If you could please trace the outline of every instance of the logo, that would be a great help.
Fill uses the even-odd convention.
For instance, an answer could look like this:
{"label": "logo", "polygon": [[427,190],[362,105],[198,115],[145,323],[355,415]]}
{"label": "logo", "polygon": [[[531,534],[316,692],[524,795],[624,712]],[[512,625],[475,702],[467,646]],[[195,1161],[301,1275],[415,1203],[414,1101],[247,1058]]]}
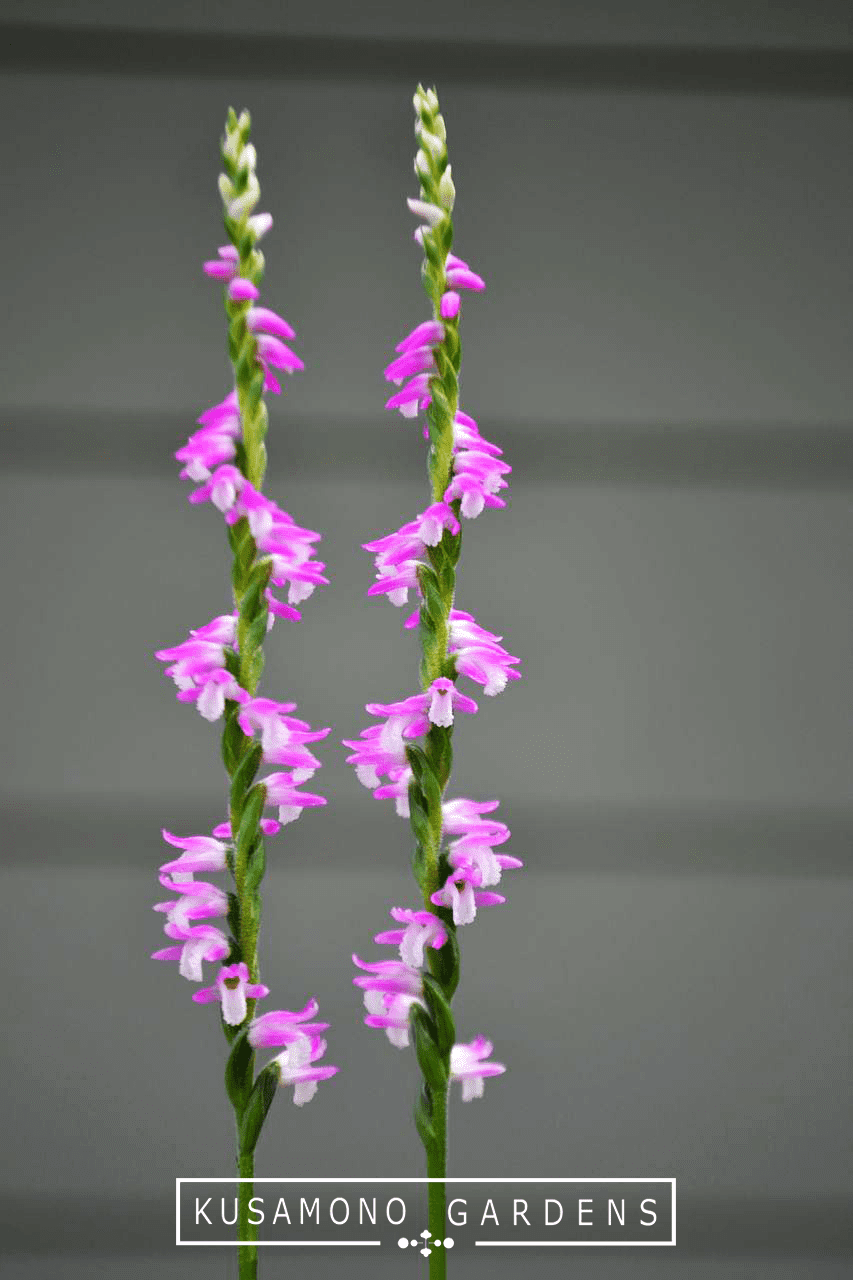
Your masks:
{"label": "logo", "polygon": [[[676,1245],[676,1180],[672,1178],[444,1178],[445,1208],[443,1231],[434,1234],[428,1225],[428,1178],[253,1178],[246,1216],[258,1247],[392,1249],[429,1257],[434,1251],[534,1247],[670,1247]],[[177,1178],[176,1183],[176,1244],[180,1246],[237,1247],[238,1237],[240,1178]]]}

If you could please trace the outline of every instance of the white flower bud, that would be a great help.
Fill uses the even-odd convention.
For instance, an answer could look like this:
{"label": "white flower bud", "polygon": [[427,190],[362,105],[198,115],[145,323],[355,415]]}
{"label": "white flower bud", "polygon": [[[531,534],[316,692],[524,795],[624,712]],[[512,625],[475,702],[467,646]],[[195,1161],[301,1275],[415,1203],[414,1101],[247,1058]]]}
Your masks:
{"label": "white flower bud", "polygon": [[430,202],[409,198],[407,202],[410,211],[425,222],[429,227],[433,227],[447,217],[444,209]]}
{"label": "white flower bud", "polygon": [[229,216],[235,220],[239,220],[252,212],[260,197],[260,188],[258,180],[255,174],[251,173],[245,191],[235,198],[231,199],[227,207]]}
{"label": "white flower bud", "polygon": [[220,174],[218,178],[218,188],[223,202],[227,204],[234,197],[234,186],[225,174]]}
{"label": "white flower bud", "polygon": [[447,136],[445,123],[441,114],[437,114],[435,117],[434,124],[435,133],[440,137],[443,142],[446,142],[446,138]]}
{"label": "white flower bud", "polygon": [[430,165],[429,160],[425,152],[420,148],[415,156],[414,167],[416,174],[423,175],[428,175],[430,172]]}
{"label": "white flower bud", "polygon": [[434,134],[425,129],[421,129],[419,136],[422,146],[429,150],[432,155],[435,159],[441,158],[445,152],[445,146],[443,141]]}
{"label": "white flower bud", "polygon": [[252,215],[247,222],[247,227],[253,235],[256,241],[260,239],[269,231],[273,224],[273,219],[271,214],[266,212]]}
{"label": "white flower bud", "polygon": [[230,160],[235,161],[239,152],[240,146],[240,139],[238,131],[234,131],[226,134],[225,141],[223,145],[223,152]]}
{"label": "white flower bud", "polygon": [[437,96],[434,89],[430,87],[425,93],[426,102],[429,109],[434,112],[438,110],[439,104]]}
{"label": "white flower bud", "polygon": [[451,174],[451,166],[448,166],[440,180],[438,190],[439,201],[448,212],[452,211],[455,200],[455,188]]}
{"label": "white flower bud", "polygon": [[249,144],[242,149],[239,156],[238,165],[238,169],[242,169],[247,168],[254,171],[257,163],[257,155],[256,150],[253,144]]}

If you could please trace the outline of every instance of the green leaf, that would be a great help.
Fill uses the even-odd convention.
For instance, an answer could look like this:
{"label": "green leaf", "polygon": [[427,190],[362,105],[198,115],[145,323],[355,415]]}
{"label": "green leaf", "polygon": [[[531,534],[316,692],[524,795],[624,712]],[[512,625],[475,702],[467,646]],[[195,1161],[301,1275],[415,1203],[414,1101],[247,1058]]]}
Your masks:
{"label": "green leaf", "polygon": [[253,620],[248,630],[246,638],[246,646],[248,651],[252,652],[256,652],[261,648],[267,632],[267,628],[268,614],[265,605]]}
{"label": "green leaf", "polygon": [[236,894],[229,892],[228,897],[227,923],[232,935],[231,942],[231,951],[228,962],[232,963],[240,959],[239,953],[240,949],[236,941],[240,934],[240,903]]}
{"label": "green leaf", "polygon": [[265,873],[266,864],[265,845],[263,838],[260,838],[254,848],[249,859],[244,885],[246,890],[254,892],[262,880]]}
{"label": "green leaf", "polygon": [[260,785],[252,788],[245,802],[235,843],[241,848],[252,843],[258,832],[260,819],[265,805],[266,789]]}
{"label": "green leaf", "polygon": [[239,1123],[239,1141],[241,1154],[248,1154],[254,1151],[263,1125],[276,1092],[279,1081],[279,1067],[274,1063],[270,1063],[256,1078]]}
{"label": "green leaf", "polygon": [[434,1037],[431,1021],[426,1011],[420,1005],[412,1005],[410,1021],[417,1059],[424,1078],[429,1087],[439,1092],[445,1091],[448,1083],[448,1071],[446,1063],[446,1055],[443,1055]]}
{"label": "green leaf", "polygon": [[439,805],[441,801],[441,794],[450,777],[453,759],[452,734],[451,729],[444,729],[436,726],[431,729],[426,740],[426,752],[429,767],[437,780],[439,788]]}
{"label": "green leaf", "polygon": [[260,609],[264,606],[263,593],[269,582],[272,570],[271,561],[254,563],[248,577],[247,584],[240,603],[240,612],[243,617],[251,619],[255,617]]}
{"label": "green leaf", "polygon": [[414,1114],[417,1131],[425,1147],[429,1149],[436,1140],[436,1134],[432,1124],[432,1110],[430,1097],[426,1089],[422,1089],[419,1093],[414,1108]]}
{"label": "green leaf", "polygon": [[426,757],[422,749],[414,745],[405,745],[405,753],[407,761],[411,769],[418,784],[420,785],[424,771],[427,766]]}
{"label": "green leaf", "polygon": [[238,1115],[242,1113],[252,1084],[252,1076],[253,1050],[243,1029],[234,1043],[226,1063],[225,1072],[225,1089],[231,1103]]}
{"label": "green leaf", "polygon": [[449,1003],[440,984],[432,974],[423,974],[423,991],[434,1025],[436,1043],[441,1053],[448,1056],[455,1041],[455,1025]]}
{"label": "green leaf", "polygon": [[410,824],[416,839],[420,845],[427,847],[432,843],[432,830],[428,814],[423,805],[422,793],[415,782],[410,782],[409,789]]}
{"label": "green leaf", "polygon": [[251,786],[260,765],[262,756],[262,748],[260,743],[252,742],[233,774],[231,786],[231,804],[236,809],[244,806],[246,794]]}
{"label": "green leaf", "polygon": [[222,739],[222,756],[225,767],[230,776],[236,767],[242,751],[245,738],[237,722],[237,716],[240,705],[235,702],[227,701],[225,708],[225,721]]}
{"label": "green leaf", "polygon": [[416,842],[414,852],[412,858],[412,868],[414,877],[418,885],[423,892],[425,885],[427,870],[426,853],[422,843]]}
{"label": "green leaf", "polygon": [[430,966],[442,988],[445,998],[449,1002],[455,993],[460,979],[461,957],[457,936],[452,920],[452,915],[447,909],[434,907],[432,908],[445,925],[448,936],[446,943],[438,950],[430,948],[429,955]]}

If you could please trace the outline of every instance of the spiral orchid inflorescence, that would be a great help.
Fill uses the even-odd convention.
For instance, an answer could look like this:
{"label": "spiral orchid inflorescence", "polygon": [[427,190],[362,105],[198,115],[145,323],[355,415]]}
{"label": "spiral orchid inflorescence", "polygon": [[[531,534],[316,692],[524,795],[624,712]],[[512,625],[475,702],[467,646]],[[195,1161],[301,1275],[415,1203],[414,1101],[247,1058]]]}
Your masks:
{"label": "spiral orchid inflorescence", "polygon": [[[211,984],[193,993],[197,1004],[216,1003],[230,1048],[224,1083],[237,1121],[239,1174],[244,1180],[254,1176],[254,1149],[278,1084],[294,1086],[293,1101],[301,1107],[338,1068],[320,1063],[326,1047],[313,998],[299,1011],[278,1010],[255,1016],[256,1002],[270,993],[259,979],[257,947],[261,913],[260,887],[266,866],[265,841],[309,807],[325,805],[326,800],[302,787],[321,765],[309,746],[329,734],[294,716],[296,704],[258,696],[265,637],[275,618],[299,620],[298,606],[326,579],[312,549],[321,535],[303,527],[262,492],[266,463],[267,412],[263,392],[281,393],[277,372],[291,373],[304,367],[287,342],[296,335],[285,319],[258,303],[264,260],[257,244],[273,223],[269,213],[254,213],[260,194],[248,113],[229,112],[221,151],[224,171],[219,178],[228,241],[204,267],[206,275],[223,283],[234,388],[198,418],[199,428],[175,455],[183,465],[181,475],[197,485],[189,499],[194,504],[210,501],[224,516],[232,554],[233,609],[190,633],[182,643],[156,653],[177,687],[178,700],[194,703],[205,720],[223,720],[222,756],[230,781],[228,815],[210,834],[181,838],[164,830],[163,839],[181,853],[162,864],[159,883],[176,897],[157,905],[172,945],[154,953],[157,959],[177,962],[181,976],[201,984],[204,964],[221,965]],[[238,1230],[241,1278],[256,1275],[256,1231],[247,1212],[252,1183],[240,1182]],[[281,1050],[255,1075],[255,1050]],[[227,887],[196,879],[196,874],[225,874]],[[260,765],[274,770],[257,780]]]}
{"label": "spiral orchid inflorescence", "polygon": [[[456,572],[461,550],[461,521],[475,519],[486,508],[502,508],[508,467],[499,448],[482,437],[475,421],[459,409],[461,292],[484,290],[484,280],[452,252],[454,191],[444,125],[435,91],[419,87],[414,99],[420,198],[407,201],[420,223],[414,235],[424,252],[422,275],[433,313],[397,345],[397,356],[385,371],[388,380],[402,385],[385,406],[415,420],[424,410],[431,495],[428,507],[397,531],[364,545],[375,557],[377,578],[368,595],[386,595],[394,605],[405,606],[413,592],[418,605],[404,625],[419,629],[421,645],[421,691],[393,702],[366,705],[375,722],[346,744],[359,779],[378,798],[393,798],[398,813],[410,820],[415,839],[414,873],[423,898],[423,906],[391,908],[395,928],[376,934],[375,942],[397,948],[397,958],[369,962],[353,957],[360,971],[353,981],[364,991],[367,1025],[384,1029],[392,1044],[404,1049],[412,1039],[425,1084],[416,1105],[416,1124],[427,1154],[428,1176],[445,1177],[448,1090],[451,1080],[460,1080],[463,1101],[482,1095],[484,1078],[502,1073],[505,1066],[491,1060],[492,1046],[483,1036],[457,1044],[451,1001],[459,980],[458,928],[474,921],[478,910],[506,901],[496,889],[504,871],[523,865],[502,850],[510,832],[494,815],[498,802],[446,797],[452,763],[452,733],[456,714],[476,714],[478,704],[456,686],[461,676],[481,686],[485,696],[497,695],[518,675],[517,662],[496,636],[455,605]],[[441,1237],[445,1226],[444,1184],[430,1184],[430,1230]],[[436,1250],[430,1260],[431,1274],[444,1275],[444,1251]]]}

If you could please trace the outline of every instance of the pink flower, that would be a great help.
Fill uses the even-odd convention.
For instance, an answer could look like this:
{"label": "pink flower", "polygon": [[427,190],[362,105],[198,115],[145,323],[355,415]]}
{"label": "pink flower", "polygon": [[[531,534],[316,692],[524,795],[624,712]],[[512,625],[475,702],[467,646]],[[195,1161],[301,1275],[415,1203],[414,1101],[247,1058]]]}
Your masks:
{"label": "pink flower", "polygon": [[417,573],[423,562],[415,560],[406,560],[394,567],[389,566],[381,570],[377,575],[377,580],[366,592],[369,597],[386,594],[390,602],[397,607],[401,607],[407,603],[409,590],[418,590]]}
{"label": "pink flower", "polygon": [[326,1052],[326,1041],[319,1036],[301,1036],[273,1060],[277,1064],[279,1071],[279,1081],[282,1086],[295,1085],[293,1100],[295,1105],[302,1106],[315,1096],[319,1082],[333,1077],[340,1069],[336,1066],[316,1066],[312,1065]]}
{"label": "pink flower", "polygon": [[453,291],[461,289],[479,292],[485,290],[485,282],[481,277],[471,270],[467,263],[452,253],[447,255],[446,281]]}
{"label": "pink flower", "polygon": [[[263,835],[270,836],[277,834],[280,830],[281,824],[274,819],[266,817],[262,817],[259,824]],[[232,839],[230,821],[226,821],[213,829],[213,836],[219,839],[224,839],[229,841]]]}
{"label": "pink flower", "polygon": [[228,286],[227,291],[230,300],[239,302],[254,301],[258,299],[260,295],[259,291],[255,285],[247,279],[240,277],[234,277]]}
{"label": "pink flower", "polygon": [[421,974],[415,969],[401,961],[363,962],[354,954],[352,958],[356,966],[364,971],[366,976],[358,975],[352,981],[364,991],[364,1003],[368,1015],[363,1019],[367,1026],[385,1030],[390,1043],[398,1048],[406,1048],[409,1043],[408,1019],[411,1007],[416,1004],[426,1007],[423,999]]}
{"label": "pink flower", "polygon": [[456,415],[453,427],[454,448],[456,452],[465,449],[492,454],[496,456],[502,456],[502,450],[497,446],[487,441],[480,433],[476,421],[469,415],[459,411]]}
{"label": "pink flower", "polygon": [[451,1049],[450,1060],[451,1079],[460,1081],[462,1102],[483,1096],[485,1078],[500,1075],[506,1071],[505,1065],[496,1062],[488,1061],[493,1051],[493,1044],[483,1037],[478,1035],[472,1042],[455,1044]]}
{"label": "pink flower", "polygon": [[369,789],[379,787],[382,776],[391,776],[394,771],[407,766],[405,751],[405,739],[411,724],[421,722],[405,715],[389,715],[384,724],[372,725],[362,731],[358,740],[344,740],[344,745],[352,748],[353,752],[347,759],[347,763],[353,764],[359,781]]}
{"label": "pink flower", "polygon": [[374,798],[379,799],[390,798],[395,800],[395,807],[397,815],[404,818],[410,818],[409,787],[413,779],[412,769],[407,765],[393,769],[389,771],[389,782],[373,791]]}
{"label": "pink flower", "polygon": [[231,244],[218,248],[218,258],[204,262],[203,271],[208,277],[226,282],[233,279],[238,269],[239,255]]}
{"label": "pink flower", "polygon": [[192,874],[182,869],[175,877],[161,872],[160,883],[168,890],[178,893],[179,898],[154,905],[153,910],[166,913],[168,923],[188,928],[191,921],[225,916],[228,909],[228,896],[217,886],[208,882],[194,880]]}
{"label": "pink flower", "polygon": [[478,710],[476,702],[459,692],[450,678],[440,677],[432,682],[428,691],[430,698],[428,713],[429,719],[433,724],[445,727],[452,725],[454,720],[454,709],[471,714]]}
{"label": "pink flower", "polygon": [[183,838],[178,837],[163,828],[161,835],[167,843],[183,851],[180,857],[167,862],[161,865],[161,872],[176,875],[201,872],[220,872],[226,869],[226,856],[228,844],[212,836],[195,835]]}
{"label": "pink flower", "polygon": [[416,416],[419,408],[423,408],[430,402],[429,383],[430,375],[425,372],[416,375],[399,391],[390,397],[385,404],[386,409],[398,409],[404,418],[412,418]]}
{"label": "pink flower", "polygon": [[248,1029],[247,1038],[253,1049],[288,1046],[302,1037],[312,1037],[327,1029],[330,1024],[319,1022],[309,1022],[320,1011],[316,1000],[311,999],[302,1010],[295,1012],[284,1010],[271,1011],[253,1020]]}
{"label": "pink flower", "polygon": [[505,840],[509,835],[509,830],[503,822],[483,817],[499,807],[499,801],[476,802],[465,797],[442,801],[443,831],[445,835],[487,838],[489,843],[499,843],[502,834]]}
{"label": "pink flower", "polygon": [[278,807],[278,818],[282,826],[297,819],[305,807],[325,806],[327,802],[324,797],[298,790],[298,780],[293,772],[275,772],[260,780],[260,784],[266,788],[266,802]]}
{"label": "pink flower", "polygon": [[403,928],[385,931],[375,935],[374,941],[380,944],[398,945],[401,961],[413,968],[421,968],[424,963],[424,949],[428,946],[438,950],[447,942],[447,931],[442,921],[432,913],[424,910],[413,910],[395,907],[390,912],[393,919],[403,925]]}
{"label": "pink flower", "polygon": [[416,347],[406,351],[389,364],[384,371],[384,375],[387,380],[399,385],[407,378],[436,369],[432,346],[428,346]]}
{"label": "pink flower", "polygon": [[484,693],[488,696],[495,696],[505,689],[508,679],[520,679],[520,673],[512,669],[521,660],[509,654],[500,643],[501,638],[480,627],[471,615],[452,609],[450,615],[448,652],[453,655],[457,671],[483,686]]}
{"label": "pink flower", "polygon": [[448,290],[442,296],[440,304],[440,313],[444,319],[450,319],[455,318],[458,314],[460,309],[461,301],[459,293],[453,290]]}
{"label": "pink flower", "polygon": [[453,476],[444,496],[445,502],[460,501],[462,515],[466,518],[476,518],[485,507],[502,507],[506,504],[495,495],[508,486],[502,475],[511,472],[511,467],[489,452],[480,452],[465,448],[455,453],[453,461]]}
{"label": "pink flower", "polygon": [[209,676],[191,688],[179,690],[177,697],[179,701],[195,702],[198,711],[208,722],[214,722],[223,715],[226,700],[242,702],[248,696],[233,676],[225,669],[215,671]]}
{"label": "pink flower", "polygon": [[261,333],[256,339],[260,363],[265,367],[269,366],[273,368],[280,369],[289,374],[304,369],[304,362],[282,341],[278,338],[269,334]]}
{"label": "pink flower", "polygon": [[240,963],[221,968],[213,986],[193,993],[192,999],[197,1003],[220,1003],[223,1021],[228,1025],[237,1026],[245,1021],[247,1014],[247,999],[261,999],[269,994],[269,989],[263,984],[250,982],[249,970],[245,963]]}
{"label": "pink flower", "polygon": [[206,480],[217,467],[230,462],[236,455],[236,442],[241,436],[241,417],[231,395],[219,406],[213,408],[221,413],[207,411],[208,421],[204,413],[198,420],[202,425],[175,454],[176,459],[184,464],[180,475],[197,483]]}
{"label": "pink flower", "polygon": [[284,618],[297,621],[301,620],[301,613],[293,607],[278,600],[273,594],[271,590],[267,588],[265,595],[269,612],[271,616]]}
{"label": "pink flower", "polygon": [[481,877],[477,868],[469,864],[461,864],[445,882],[441,889],[432,894],[430,900],[436,905],[452,910],[454,925],[461,926],[473,922],[479,907],[503,904],[506,900],[503,896],[492,891],[480,889]]}
{"label": "pink flower", "polygon": [[237,620],[237,615],[236,611],[229,614],[219,615],[201,627],[191,630],[190,635],[197,640],[203,640],[227,647],[234,647],[236,642]]}
{"label": "pink flower", "polygon": [[243,704],[238,715],[238,723],[246,736],[252,736],[256,731],[260,731],[264,762],[270,764],[282,764],[294,770],[294,780],[298,783],[306,781],[320,766],[320,761],[306,748],[305,743],[322,740],[329,734],[329,728],[313,732],[307,722],[292,717],[289,713],[297,708],[295,703],[278,703],[271,699],[253,698]]}
{"label": "pink flower", "polygon": [[174,681],[179,690],[196,689],[217,672],[225,669],[225,646],[221,642],[206,640],[196,636],[189,639],[174,647],[158,650],[155,655],[159,661],[169,662],[164,672]]}
{"label": "pink flower", "polygon": [[427,346],[433,346],[444,340],[444,326],[437,321],[430,320],[421,323],[395,347],[396,351],[402,353]]}
{"label": "pink flower", "polygon": [[229,940],[219,929],[211,925],[188,926],[167,922],[163,929],[167,936],[177,941],[178,945],[153,952],[152,958],[165,961],[178,961],[180,975],[190,981],[199,982],[203,980],[202,962],[215,963],[226,957],[230,949]]}
{"label": "pink flower", "polygon": [[229,463],[218,467],[201,487],[189,495],[189,502],[196,504],[210,500],[223,514],[231,510],[235,503],[238,495],[246,481],[240,470]]}
{"label": "pink flower", "polygon": [[263,332],[271,334],[279,338],[291,340],[296,337],[296,332],[285,319],[270,309],[263,307],[251,307],[245,317],[247,327],[253,332]]}
{"label": "pink flower", "polygon": [[437,546],[440,542],[446,528],[454,535],[460,533],[460,524],[449,505],[442,501],[433,504],[417,517],[415,524],[419,538],[427,546]]}
{"label": "pink flower", "polygon": [[[510,833],[508,827],[496,832],[485,823],[486,829],[482,834],[474,833],[451,842],[448,851],[448,861],[453,868],[473,867],[479,875],[479,884],[484,887],[495,885],[500,882],[503,870],[520,868],[524,864],[518,859],[506,854],[495,854],[494,846],[504,843],[509,837]],[[493,824],[500,827],[504,824]]]}

